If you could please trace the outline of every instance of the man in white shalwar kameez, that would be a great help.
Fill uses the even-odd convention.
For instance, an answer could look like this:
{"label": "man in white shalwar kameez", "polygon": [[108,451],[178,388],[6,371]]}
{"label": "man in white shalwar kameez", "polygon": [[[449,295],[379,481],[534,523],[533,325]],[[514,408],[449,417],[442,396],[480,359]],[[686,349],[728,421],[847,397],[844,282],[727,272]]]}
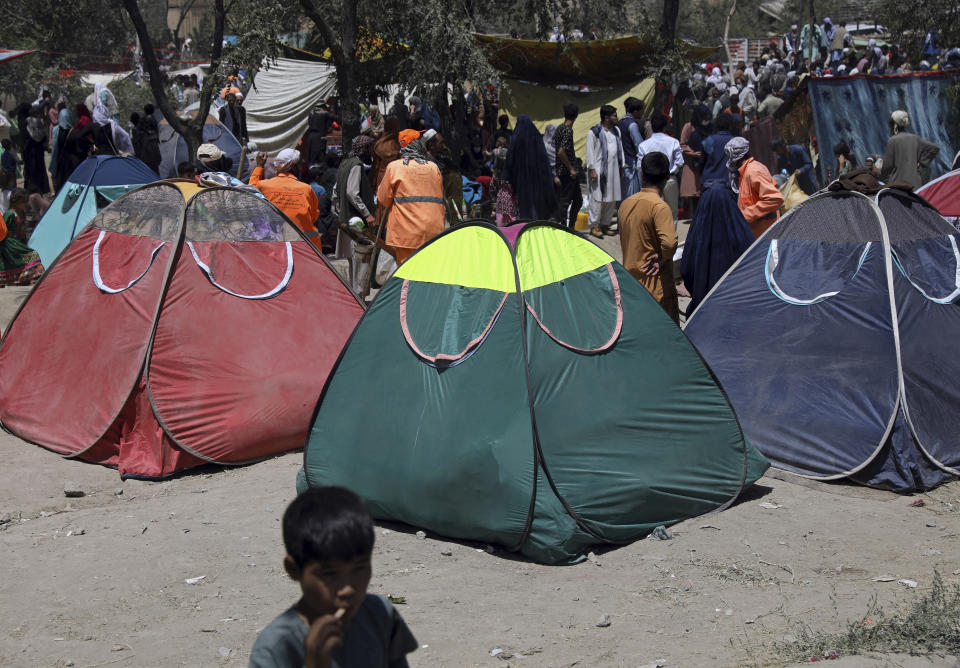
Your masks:
{"label": "man in white shalwar kameez", "polygon": [[589,220],[590,234],[597,238],[611,233],[610,228],[617,204],[622,198],[621,186],[622,170],[625,165],[624,156],[617,121],[617,112],[613,106],[603,105],[600,110],[602,122],[587,132],[586,151],[586,161],[589,190]]}

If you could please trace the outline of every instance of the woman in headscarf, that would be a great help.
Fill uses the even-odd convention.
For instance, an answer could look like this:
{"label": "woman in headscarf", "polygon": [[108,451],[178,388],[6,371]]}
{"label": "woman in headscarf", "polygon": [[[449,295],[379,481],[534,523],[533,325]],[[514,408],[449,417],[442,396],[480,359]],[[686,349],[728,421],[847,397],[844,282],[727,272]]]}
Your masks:
{"label": "woman in headscarf", "polygon": [[26,121],[26,129],[23,153],[24,167],[23,166],[24,185],[28,193],[35,193],[46,194],[51,190],[44,161],[44,154],[47,148],[47,134],[43,119],[42,112],[39,106],[33,106]]}
{"label": "woman in headscarf", "polygon": [[58,119],[52,130],[50,170],[53,181],[54,191],[58,193],[62,185],[70,173],[63,171],[68,167],[68,163],[65,159],[66,155],[65,145],[69,133],[73,126],[73,116],[69,109],[65,107],[58,112]]}
{"label": "woman in headscarf", "polygon": [[737,203],[737,196],[728,188],[711,187],[704,190],[686,238],[681,264],[681,271],[684,284],[692,299],[686,311],[688,318],[715,284],[754,241],[754,236]]}
{"label": "woman in headscarf", "polygon": [[369,126],[368,131],[375,139],[385,132],[385,120],[377,105],[370,105],[369,112]]}
{"label": "woman in headscarf", "polygon": [[18,238],[18,234],[23,236],[26,219],[26,211],[28,200],[28,193],[22,189],[15,189],[11,195],[9,208],[0,221],[0,288],[10,284],[29,284],[36,280],[44,271],[39,255]]}
{"label": "woman in headscarf", "polygon": [[553,143],[553,139],[557,128],[556,124],[550,123],[545,128],[543,139],[544,144],[551,170],[551,174],[554,171],[556,158],[556,149]]}
{"label": "woman in headscarf", "polygon": [[703,141],[709,133],[711,113],[708,107],[702,103],[694,107],[691,120],[685,124],[681,131],[680,142],[683,154],[684,164],[681,175],[680,192],[680,197],[686,199],[686,209],[691,216],[695,214],[698,200],[700,196],[700,177],[703,158]]}
{"label": "woman in headscarf", "polygon": [[527,115],[520,115],[511,137],[503,173],[503,180],[509,183],[516,198],[518,217],[522,219],[534,219],[545,220],[553,213],[557,206],[556,194],[551,171],[542,136]]}
{"label": "woman in headscarf", "polygon": [[93,147],[93,143],[89,135],[89,128],[92,122],[90,111],[82,102],[75,106],[77,119],[72,128],[67,132],[59,157],[60,164],[58,168],[64,182],[73,172],[90,154]]}
{"label": "woman in headscarf", "polygon": [[748,140],[742,137],[734,137],[723,147],[728,160],[727,165],[730,175],[732,190],[738,194],[738,206],[756,238],[760,237],[779,217],[779,210],[783,203],[784,198],[768,169],[749,155],[750,145]]}
{"label": "woman in headscarf", "polygon": [[110,115],[108,108],[103,105],[98,105],[93,112],[93,122],[90,127],[93,141],[96,147],[96,154],[101,155],[134,155],[135,151],[130,136]]}

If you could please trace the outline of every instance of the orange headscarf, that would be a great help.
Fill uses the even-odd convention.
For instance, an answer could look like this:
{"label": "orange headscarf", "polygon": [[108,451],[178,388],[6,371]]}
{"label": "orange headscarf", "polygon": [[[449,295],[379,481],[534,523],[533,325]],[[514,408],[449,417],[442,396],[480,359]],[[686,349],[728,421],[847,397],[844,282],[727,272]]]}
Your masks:
{"label": "orange headscarf", "polygon": [[400,147],[403,147],[415,140],[420,138],[422,133],[419,131],[411,129],[400,131],[398,136]]}

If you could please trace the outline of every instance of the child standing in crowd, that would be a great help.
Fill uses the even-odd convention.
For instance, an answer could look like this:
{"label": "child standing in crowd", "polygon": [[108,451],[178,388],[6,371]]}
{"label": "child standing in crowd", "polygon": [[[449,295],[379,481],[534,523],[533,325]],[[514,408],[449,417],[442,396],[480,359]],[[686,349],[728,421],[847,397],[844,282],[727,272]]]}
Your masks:
{"label": "child standing in crowd", "polygon": [[284,513],[282,526],[285,549],[284,568],[290,577],[300,584],[302,595],[300,600],[261,631],[254,645],[249,662],[249,668],[285,668],[305,666],[309,668],[405,668],[408,664],[405,656],[417,648],[417,642],[398,612],[385,598],[367,593],[372,573],[371,560],[375,537],[372,519],[363,501],[351,491],[337,486],[309,489],[293,501]]}

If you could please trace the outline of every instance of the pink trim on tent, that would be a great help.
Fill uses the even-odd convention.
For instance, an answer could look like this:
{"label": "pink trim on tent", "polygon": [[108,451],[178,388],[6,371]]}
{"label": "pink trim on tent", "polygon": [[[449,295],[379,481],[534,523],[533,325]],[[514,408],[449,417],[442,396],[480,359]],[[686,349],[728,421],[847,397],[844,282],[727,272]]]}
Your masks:
{"label": "pink trim on tent", "polygon": [[622,329],[623,319],[623,312],[620,287],[611,262],[606,265],[612,283],[617,311],[617,320],[614,331],[609,340],[597,348],[589,349],[579,348],[563,341],[556,337],[543,323],[534,309],[525,299],[524,302],[526,307],[542,330],[553,340],[560,345],[576,352],[587,354],[593,354],[605,351],[610,348],[619,337]]}
{"label": "pink trim on tent", "polygon": [[430,363],[445,366],[462,359],[485,339],[506,303],[509,293],[505,293],[492,318],[481,334],[469,342],[461,352],[454,355],[439,354],[434,356],[429,355],[421,350],[414,341],[408,325],[407,314],[407,305],[409,280],[404,280],[401,291],[400,306],[400,319],[402,331],[406,342],[417,356]]}

